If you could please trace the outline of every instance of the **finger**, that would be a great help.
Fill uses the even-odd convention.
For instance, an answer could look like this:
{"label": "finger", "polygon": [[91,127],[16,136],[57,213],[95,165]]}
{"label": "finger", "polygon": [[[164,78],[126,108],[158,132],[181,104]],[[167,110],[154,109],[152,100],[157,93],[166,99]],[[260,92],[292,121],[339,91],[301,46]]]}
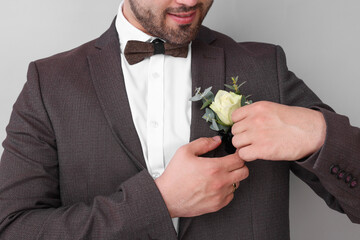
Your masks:
{"label": "finger", "polygon": [[234,124],[231,128],[231,133],[234,135],[239,134],[246,131],[248,128],[248,126],[245,122],[245,120],[240,121],[235,123]]}
{"label": "finger", "polygon": [[223,200],[224,206],[223,207],[227,206],[233,199],[234,198],[234,194],[232,192],[230,193],[225,197],[224,202]]}
{"label": "finger", "polygon": [[258,159],[262,157],[260,157],[261,152],[260,151],[254,143],[253,145],[249,145],[241,148],[238,150],[238,154],[240,157],[242,159],[247,162],[253,161]]}
{"label": "finger", "polygon": [[240,182],[234,182],[231,186],[231,190],[232,192],[230,193],[233,193],[239,188]]}
{"label": "finger", "polygon": [[221,140],[220,136],[216,136],[212,138],[200,138],[189,143],[190,144],[185,145],[185,147],[187,147],[190,152],[197,156],[202,155],[217,148],[221,143]]}
{"label": "finger", "polygon": [[232,139],[232,143],[235,148],[242,148],[251,145],[253,142],[252,136],[250,131],[245,131],[245,132],[238,134],[234,135]]}
{"label": "finger", "polygon": [[219,163],[226,171],[230,172],[236,169],[242,168],[244,166],[245,162],[241,159],[237,153],[234,153],[220,158],[214,159],[220,162]]}
{"label": "finger", "polygon": [[227,195],[232,194],[235,192],[238,186],[238,183],[236,182],[237,183],[233,183],[227,186],[226,189],[226,193]]}
{"label": "finger", "polygon": [[232,114],[232,121],[235,123],[243,120],[247,117],[249,112],[248,110],[249,106],[252,106],[250,105],[246,105],[248,106],[244,106],[235,110]]}
{"label": "finger", "polygon": [[247,178],[249,175],[249,170],[247,166],[245,164],[245,166],[239,169],[237,169],[229,173],[229,184],[232,185],[234,183],[240,182]]}
{"label": "finger", "polygon": [[231,129],[231,131],[233,135],[241,133],[246,131],[250,129],[254,126],[253,117],[254,116],[247,116],[247,117],[239,121],[234,123]]}

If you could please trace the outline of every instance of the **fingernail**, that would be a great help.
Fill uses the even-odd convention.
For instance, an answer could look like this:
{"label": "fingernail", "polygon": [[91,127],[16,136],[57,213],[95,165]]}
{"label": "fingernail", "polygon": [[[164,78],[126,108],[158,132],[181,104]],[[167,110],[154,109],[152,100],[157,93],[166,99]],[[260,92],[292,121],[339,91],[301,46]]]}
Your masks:
{"label": "fingernail", "polygon": [[216,142],[221,142],[221,137],[219,136],[215,136],[211,138]]}

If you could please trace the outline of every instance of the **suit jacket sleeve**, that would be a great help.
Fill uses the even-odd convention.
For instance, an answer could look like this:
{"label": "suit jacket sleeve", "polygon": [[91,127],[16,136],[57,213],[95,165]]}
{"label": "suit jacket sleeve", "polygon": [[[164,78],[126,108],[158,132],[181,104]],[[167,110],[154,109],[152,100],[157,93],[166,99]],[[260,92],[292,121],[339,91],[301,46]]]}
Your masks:
{"label": "suit jacket sleeve", "polygon": [[360,129],[355,127],[351,126],[347,117],[334,113],[332,109],[321,102],[319,98],[300,80],[291,72],[287,69],[286,65],[285,54],[281,48],[277,47],[278,76],[280,93],[280,101],[282,104],[308,107],[322,112],[324,116],[327,126],[327,131],[325,143],[319,151],[308,157],[299,161],[292,163],[291,169],[295,174],[308,184],[331,208],[343,213],[346,213],[351,221],[355,223],[360,223],[360,188],[356,187],[352,188],[343,179],[338,179],[336,175],[331,174],[331,167],[337,165],[343,170],[345,175],[350,173],[354,181],[360,177]]}
{"label": "suit jacket sleeve", "polygon": [[3,144],[4,150],[0,164],[0,239],[7,239],[126,239],[160,238],[165,236],[166,239],[177,238],[166,206],[153,180],[145,169],[119,185],[118,190],[107,196],[98,196],[88,203],[80,202],[70,206],[62,206],[59,179],[59,167],[57,155],[56,140],[53,129],[42,100],[41,89],[36,64],[32,63],[29,68],[28,75],[28,80],[14,106],[12,115],[7,130],[7,137]]}

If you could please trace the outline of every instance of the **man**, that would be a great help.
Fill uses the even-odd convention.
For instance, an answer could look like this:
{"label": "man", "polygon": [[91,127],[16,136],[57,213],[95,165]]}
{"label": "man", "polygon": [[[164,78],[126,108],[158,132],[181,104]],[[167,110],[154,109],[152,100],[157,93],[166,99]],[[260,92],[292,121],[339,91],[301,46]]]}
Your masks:
{"label": "man", "polygon": [[[288,178],[290,169],[306,182],[334,209],[346,213],[353,222],[360,222],[360,193],[356,185],[360,167],[356,158],[359,154],[359,129],[351,127],[347,119],[330,111],[309,89],[286,68],[284,52],[279,47],[256,43],[240,44],[223,35],[199,26],[212,4],[211,0],[158,0],[149,2],[144,0],[125,0],[113,25],[101,37],[74,50],[32,63],[29,68],[28,81],[15,105],[9,126],[0,167],[0,239],[249,239],[288,239]],[[233,144],[238,150],[233,154],[226,154],[218,136],[211,138],[214,134],[203,120],[199,105],[188,102],[194,87],[222,89],[229,77],[236,76],[247,82],[242,91],[253,95],[254,104],[237,110],[233,115]],[[157,54],[136,63],[125,54],[129,41],[158,42],[157,37],[180,47],[188,44],[187,56],[179,57]]]}

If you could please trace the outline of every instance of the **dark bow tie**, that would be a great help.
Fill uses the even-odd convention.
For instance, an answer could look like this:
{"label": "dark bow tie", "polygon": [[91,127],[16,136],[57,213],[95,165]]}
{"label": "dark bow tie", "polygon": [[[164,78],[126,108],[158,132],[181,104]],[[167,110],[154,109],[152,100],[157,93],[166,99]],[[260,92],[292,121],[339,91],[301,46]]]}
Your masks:
{"label": "dark bow tie", "polygon": [[124,51],[125,57],[129,64],[132,65],[142,61],[146,58],[158,54],[163,54],[170,55],[176,57],[181,57],[186,58],[188,54],[188,44],[184,45],[178,45],[166,43],[159,39],[154,39],[151,43],[131,40],[127,42],[126,46]]}

